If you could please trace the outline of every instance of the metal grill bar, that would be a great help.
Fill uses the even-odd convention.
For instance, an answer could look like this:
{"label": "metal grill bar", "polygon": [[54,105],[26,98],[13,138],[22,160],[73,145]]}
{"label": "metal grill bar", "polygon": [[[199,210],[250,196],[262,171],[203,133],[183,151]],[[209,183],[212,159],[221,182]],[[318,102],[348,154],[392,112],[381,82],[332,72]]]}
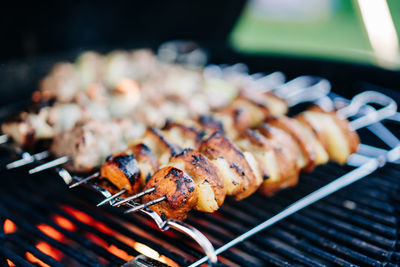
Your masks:
{"label": "metal grill bar", "polygon": [[24,237],[20,235],[13,234],[11,235],[7,235],[6,239],[11,242],[25,250],[31,253],[37,258],[43,261],[43,262],[47,262],[50,266],[61,267],[65,266],[66,265],[62,264],[33,246],[29,245],[28,243],[24,241]]}
{"label": "metal grill bar", "polygon": [[18,266],[27,267],[34,267],[36,266],[32,264],[27,261],[18,255],[14,253],[6,248],[2,247],[2,248],[0,251],[0,255],[1,255],[6,259],[10,259],[12,262]]}

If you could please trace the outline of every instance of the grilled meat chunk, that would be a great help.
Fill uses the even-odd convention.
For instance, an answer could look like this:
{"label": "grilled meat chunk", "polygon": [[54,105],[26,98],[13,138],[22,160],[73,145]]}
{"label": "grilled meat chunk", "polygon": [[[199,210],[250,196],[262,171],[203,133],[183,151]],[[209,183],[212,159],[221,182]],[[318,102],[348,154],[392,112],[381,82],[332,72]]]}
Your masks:
{"label": "grilled meat chunk", "polygon": [[135,159],[135,155],[129,155],[125,153],[119,153],[121,154],[114,155],[107,158],[105,164],[101,167],[100,172],[100,179],[106,179],[114,185],[120,190],[125,189],[128,194],[135,194],[142,188],[142,184],[140,180],[140,169],[138,163]]}
{"label": "grilled meat chunk", "polygon": [[222,176],[226,190],[227,195],[234,195],[236,200],[242,199],[253,193],[258,187],[257,182],[257,178],[254,174],[251,167],[247,161],[245,156],[222,132],[216,132],[210,136],[210,137],[203,141],[200,147],[200,152],[209,158],[218,168]]}
{"label": "grilled meat chunk", "polygon": [[203,136],[205,135],[205,132],[199,130],[181,123],[172,121],[167,121],[165,126],[163,127],[162,131],[166,136],[169,140],[173,140],[174,143],[180,147],[184,148],[188,148],[197,149],[199,146]]}
{"label": "grilled meat chunk", "polygon": [[120,129],[115,123],[92,120],[82,125],[78,125],[69,131],[64,132],[58,135],[53,141],[51,147],[51,151],[56,157],[64,156],[68,156],[70,159],[66,167],[73,172],[87,172],[102,164],[108,155],[124,150],[125,146]]}
{"label": "grilled meat chunk", "polygon": [[133,141],[129,143],[129,147],[139,144],[145,144],[156,157],[161,165],[165,165],[168,162],[171,155],[175,155],[181,153],[182,149],[168,140],[164,133],[159,130],[155,128],[148,128],[142,137],[142,138]]}
{"label": "grilled meat chunk", "polygon": [[6,134],[12,138],[18,145],[25,149],[29,149],[33,147],[35,143],[38,139],[45,139],[53,137],[53,130],[51,126],[47,123],[41,114],[35,114],[23,112],[12,118],[7,121],[1,125],[2,133]]}
{"label": "grilled meat chunk", "polygon": [[188,212],[196,206],[198,201],[198,192],[195,183],[192,178],[179,169],[169,166],[160,169],[150,178],[144,190],[154,187],[156,188],[152,193],[148,194],[143,197],[143,202],[147,202],[162,197],[166,197],[166,200],[158,203],[150,207],[152,209],[157,212],[160,216],[182,220],[186,217]]}
{"label": "grilled meat chunk", "polygon": [[143,187],[150,178],[159,168],[159,163],[157,159],[146,145],[142,144],[138,144],[136,145],[130,146],[128,150],[131,154],[135,155],[135,158],[138,163],[141,177],[140,178],[142,186]]}
{"label": "grilled meat chunk", "polygon": [[[297,184],[299,175],[299,170],[297,157],[300,153],[298,146],[291,136],[282,130],[264,123],[258,129],[261,134],[269,140],[273,147],[274,157],[273,163],[269,163],[266,168],[270,167],[270,178],[264,181],[260,188],[262,193],[266,195],[271,195],[280,190]],[[261,144],[264,143],[263,138],[258,137]]]}
{"label": "grilled meat chunk", "polygon": [[308,137],[301,126],[300,126],[298,122],[291,118],[284,116],[276,118],[272,118],[267,120],[268,124],[281,129],[290,135],[296,142],[301,153],[298,157],[298,164],[299,168],[305,171],[309,172],[313,170],[315,166],[316,157],[316,153],[313,146]]}
{"label": "grilled meat chunk", "polygon": [[229,105],[222,109],[221,112],[224,113],[229,114],[229,117],[233,119],[233,126],[237,131],[241,133],[247,129],[256,126],[268,117],[271,116],[271,111],[267,106],[263,105],[249,99],[242,97],[238,97],[232,101]]}
{"label": "grilled meat chunk", "polygon": [[194,181],[196,185],[198,193],[198,201],[195,209],[206,212],[212,212],[218,209],[223,204],[226,193],[223,181],[219,171],[217,168],[209,159],[199,152],[190,149],[186,149],[180,154],[172,157],[168,165],[173,166],[187,173]]}

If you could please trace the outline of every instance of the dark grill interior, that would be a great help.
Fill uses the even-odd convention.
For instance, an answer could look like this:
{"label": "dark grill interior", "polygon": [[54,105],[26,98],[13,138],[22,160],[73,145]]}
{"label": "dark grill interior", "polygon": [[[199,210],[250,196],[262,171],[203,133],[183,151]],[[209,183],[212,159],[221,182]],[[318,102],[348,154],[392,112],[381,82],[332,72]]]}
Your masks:
{"label": "dark grill interior", "polygon": [[[17,228],[15,232],[9,230],[10,221],[1,229],[11,233],[1,235],[1,251],[2,263],[9,259],[18,266],[31,266],[26,258],[28,252],[50,266],[77,266],[81,265],[96,266],[120,266],[133,257],[146,252],[137,247],[133,241],[144,244],[179,265],[188,265],[203,256],[201,249],[180,233],[170,231],[160,232],[152,221],[141,215],[123,215],[120,209],[108,207],[96,208],[94,204],[101,200],[100,195],[85,188],[68,191],[63,181],[51,172],[30,177],[23,170],[12,172],[1,171],[3,185],[0,190],[0,212],[2,225],[7,218],[16,224]],[[398,237],[400,166],[389,165],[380,171],[296,214],[223,254],[219,258],[221,266],[236,264],[243,266],[263,266],[267,264],[277,266],[320,266],[325,265],[394,266],[399,263],[400,255]],[[192,214],[187,222],[201,231],[211,240],[216,248],[280,211],[292,202],[352,169],[352,168],[331,164],[317,168],[313,173],[302,176],[299,185],[295,188],[284,191],[271,198],[255,195],[241,202],[227,201],[219,212],[213,215],[197,213]],[[52,247],[48,250],[55,259],[41,252],[46,243]]]}

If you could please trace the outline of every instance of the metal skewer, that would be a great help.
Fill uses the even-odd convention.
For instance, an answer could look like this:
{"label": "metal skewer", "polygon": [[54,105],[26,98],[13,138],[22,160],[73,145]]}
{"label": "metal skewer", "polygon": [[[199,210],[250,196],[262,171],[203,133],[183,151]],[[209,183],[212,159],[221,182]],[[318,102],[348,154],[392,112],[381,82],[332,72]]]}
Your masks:
{"label": "metal skewer", "polygon": [[134,207],[125,211],[124,213],[127,213],[136,212],[142,209],[144,209],[150,206],[158,203],[163,201],[167,199],[166,196],[164,196],[159,198],[158,198],[145,203]]}
{"label": "metal skewer", "polygon": [[34,168],[29,170],[29,174],[33,174],[39,172],[55,167],[66,163],[70,160],[69,159],[67,156],[63,156],[61,157],[56,159],[38,166]]}
{"label": "metal skewer", "polygon": [[99,207],[115,199],[123,194],[127,192],[127,190],[126,189],[122,189],[122,190],[109,197],[108,197],[96,205],[98,207]]}
{"label": "metal skewer", "polygon": [[51,154],[47,151],[43,151],[32,155],[26,152],[22,154],[22,158],[18,160],[12,162],[6,165],[6,169],[8,169],[8,170],[20,167],[27,165],[36,161],[42,160],[49,157],[50,155]]}
{"label": "metal skewer", "polygon": [[69,188],[73,188],[85,183],[89,181],[98,177],[99,177],[100,173],[98,172],[97,172],[93,174],[73,184],[69,186]]}
{"label": "metal skewer", "polygon": [[0,135],[0,144],[4,144],[5,143],[9,140],[8,135],[4,134],[2,135]]}
{"label": "metal skewer", "polygon": [[[288,207],[269,219],[260,224],[249,231],[235,238],[216,250],[216,254],[219,254],[231,248],[239,243],[264,230],[280,221],[297,212],[326,197],[339,190],[363,178],[372,173],[379,168],[384,166],[386,162],[394,162],[400,158],[400,144],[394,148],[386,152],[384,157],[381,155],[375,158],[371,158],[366,162],[355,169],[310,194],[295,202]],[[190,267],[194,266],[198,266],[207,261],[207,257],[204,257],[190,265]]]}
{"label": "metal skewer", "polygon": [[155,189],[155,187],[151,187],[153,188],[150,188],[137,194],[130,196],[111,205],[113,206],[117,206],[121,205],[130,201],[141,197],[154,191]]}

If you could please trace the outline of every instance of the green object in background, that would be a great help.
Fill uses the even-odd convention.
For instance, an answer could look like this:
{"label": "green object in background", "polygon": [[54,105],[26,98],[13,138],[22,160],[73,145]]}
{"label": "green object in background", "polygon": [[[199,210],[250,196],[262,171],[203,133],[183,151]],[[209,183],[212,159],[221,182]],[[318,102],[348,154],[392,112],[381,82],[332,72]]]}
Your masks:
{"label": "green object in background", "polygon": [[[263,53],[324,58],[343,61],[349,61],[366,64],[375,64],[374,56],[360,16],[356,2],[345,0],[297,0],[253,0],[248,3],[232,32],[230,36],[232,47],[241,52],[257,54]],[[398,35],[400,26],[400,1],[396,0],[387,1]],[[305,7],[307,1],[309,6]]]}

